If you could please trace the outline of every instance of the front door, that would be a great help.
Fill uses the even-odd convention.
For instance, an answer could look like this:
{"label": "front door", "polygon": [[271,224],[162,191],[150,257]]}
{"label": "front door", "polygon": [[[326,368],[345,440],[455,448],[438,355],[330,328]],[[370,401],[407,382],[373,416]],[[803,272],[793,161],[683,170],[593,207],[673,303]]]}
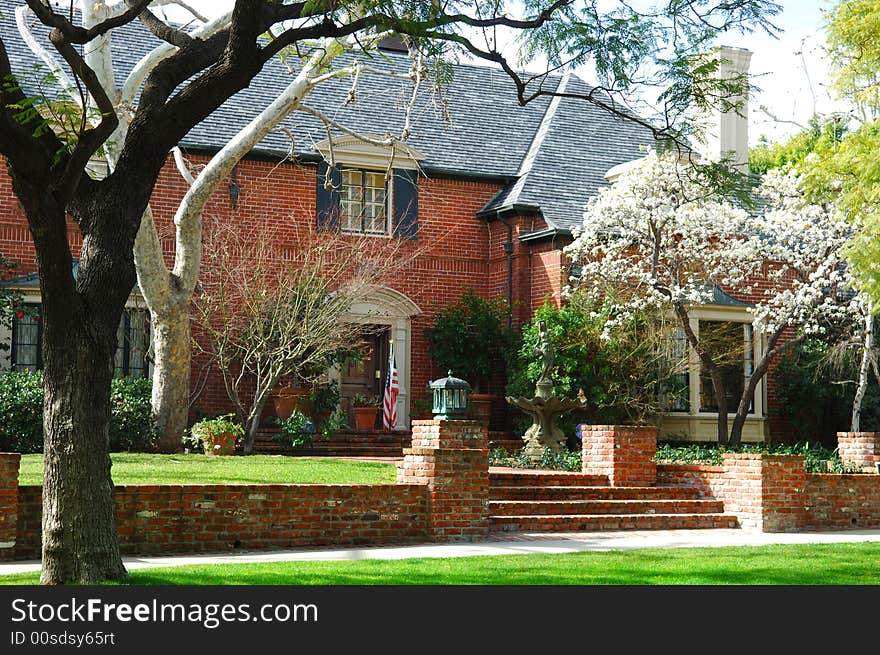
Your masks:
{"label": "front door", "polygon": [[[380,406],[383,389],[384,376],[388,374],[384,370],[389,354],[389,328],[380,328],[366,337],[361,359],[350,358],[344,362],[342,366],[340,383],[341,405],[346,414],[349,426],[354,427],[354,418],[351,408],[351,400],[355,395],[372,396],[378,398],[377,407]],[[375,428],[381,427],[381,413],[378,413]]]}

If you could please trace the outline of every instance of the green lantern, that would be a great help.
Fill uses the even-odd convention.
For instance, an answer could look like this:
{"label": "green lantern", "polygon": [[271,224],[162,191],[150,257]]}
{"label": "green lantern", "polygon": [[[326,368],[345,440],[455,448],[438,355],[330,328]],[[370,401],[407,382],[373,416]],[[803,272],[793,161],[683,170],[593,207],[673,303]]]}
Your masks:
{"label": "green lantern", "polygon": [[448,377],[436,380],[429,384],[433,397],[433,405],[432,412],[435,419],[444,420],[461,420],[466,418],[468,399],[471,388],[467,381],[452,376],[452,371],[448,371]]}

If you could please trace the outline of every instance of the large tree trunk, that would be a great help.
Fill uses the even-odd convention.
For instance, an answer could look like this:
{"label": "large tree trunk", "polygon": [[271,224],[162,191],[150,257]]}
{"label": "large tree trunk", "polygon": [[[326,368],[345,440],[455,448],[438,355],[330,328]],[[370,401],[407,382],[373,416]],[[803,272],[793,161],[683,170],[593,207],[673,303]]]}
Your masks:
{"label": "large tree trunk", "polygon": [[190,390],[191,339],[189,301],[166,306],[162,312],[151,312],[151,325],[154,354],[152,396],[152,407],[159,431],[158,449],[163,452],[176,452],[181,448],[183,436],[187,428]]}
{"label": "large tree trunk", "polygon": [[[44,408],[45,456],[43,489],[42,546],[42,584],[85,583],[125,579],[127,574],[121,560],[116,528],[108,438],[110,381],[112,377],[111,350],[106,337],[97,339],[79,325],[58,324],[48,304],[43,313],[46,350],[44,378],[45,400]],[[108,326],[101,330],[90,330],[107,334]]]}
{"label": "large tree trunk", "polygon": [[[117,331],[124,305],[134,279],[133,261],[125,252],[108,253],[107,244],[118,245],[118,239],[110,235],[103,243],[89,236],[83,240],[78,281],[74,281],[67,235],[65,208],[57,199],[48,180],[28,181],[11,169],[14,189],[27,215],[36,249],[41,284],[42,304],[44,379],[44,467],[42,533],[42,584],[85,583],[125,580],[127,574],[121,559],[116,528],[108,433],[110,410],[109,400]],[[108,206],[99,208],[118,215],[118,207]]]}

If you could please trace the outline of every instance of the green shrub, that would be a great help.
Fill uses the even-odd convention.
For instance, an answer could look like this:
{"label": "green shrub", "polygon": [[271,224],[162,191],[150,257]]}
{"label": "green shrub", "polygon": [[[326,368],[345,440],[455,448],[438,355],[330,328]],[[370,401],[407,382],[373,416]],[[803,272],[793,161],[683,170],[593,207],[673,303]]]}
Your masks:
{"label": "green shrub", "polygon": [[[42,372],[23,372],[9,371],[0,374],[0,450],[25,453],[43,452],[43,405],[44,397]],[[150,451],[154,449],[157,431],[151,412],[150,396],[151,392],[151,381],[143,378],[115,378],[111,384],[111,413],[109,429],[110,450],[126,450],[137,452]]]}
{"label": "green shrub", "polygon": [[722,465],[724,453],[758,453],[780,455],[802,455],[805,459],[804,465],[807,472],[816,473],[851,473],[858,472],[858,467],[846,464],[840,459],[837,449],[831,449],[819,443],[801,442],[794,444],[766,443],[744,444],[734,447],[720,446],[710,443],[703,444],[670,442],[658,442],[655,460],[661,462],[713,465]]}
{"label": "green shrub", "polygon": [[574,398],[582,389],[587,399],[587,410],[569,415],[560,419],[560,426],[565,434],[573,436],[578,423],[610,424],[621,423],[640,423],[651,419],[659,411],[661,394],[671,379],[672,362],[669,357],[668,339],[663,338],[660,324],[646,313],[606,331],[608,335],[602,336],[607,324],[613,317],[608,307],[597,303],[584,294],[575,294],[560,308],[549,302],[537,310],[532,321],[522,327],[522,341],[509,366],[508,395],[532,397],[543,366],[534,353],[539,337],[539,321],[545,321],[554,349],[553,383],[555,396]]}
{"label": "green shrub", "polygon": [[507,307],[501,299],[487,300],[477,297],[473,290],[468,290],[458,303],[447,308],[438,314],[432,327],[425,330],[431,356],[443,373],[451,369],[455,376],[468,381],[475,390],[485,392],[489,377],[503,373],[511,340],[510,332],[507,328]]}
{"label": "green shrub", "polygon": [[[808,339],[782,355],[775,376],[779,413],[802,433],[829,446],[836,445],[836,432],[848,430],[850,426],[852,406],[855,393],[855,383],[842,384],[837,381],[841,378],[852,381],[857,378],[858,362],[853,358],[844,362],[845,371],[834,372],[830,363],[831,355],[829,345],[818,339]],[[876,384],[869,384],[862,405],[860,427],[862,431],[880,431],[880,391]]]}
{"label": "green shrub", "polygon": [[158,431],[152,416],[151,401],[151,380],[144,378],[114,378],[111,384],[111,414],[109,430],[110,451],[150,452],[155,449]]}
{"label": "green shrub", "polygon": [[0,451],[27,453],[43,452],[43,399],[42,372],[35,373],[10,371],[0,374]]}

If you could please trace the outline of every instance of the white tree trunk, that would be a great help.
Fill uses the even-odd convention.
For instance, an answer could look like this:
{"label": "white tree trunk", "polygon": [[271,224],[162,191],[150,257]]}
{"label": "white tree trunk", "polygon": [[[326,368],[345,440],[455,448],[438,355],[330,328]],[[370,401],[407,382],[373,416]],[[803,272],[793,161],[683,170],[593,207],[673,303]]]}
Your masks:
{"label": "white tree trunk", "polygon": [[162,449],[167,451],[180,448],[188,420],[190,388],[191,340],[189,300],[181,303],[176,303],[166,306],[163,311],[154,313],[151,326],[154,354],[152,396],[152,405],[156,420],[162,431],[160,435]]}
{"label": "white tree trunk", "polygon": [[861,407],[867,387],[873,354],[874,338],[873,323],[874,319],[871,305],[866,308],[864,340],[862,358],[859,373],[858,384],[853,403],[851,421],[851,431],[856,432],[860,431],[860,421]]}

